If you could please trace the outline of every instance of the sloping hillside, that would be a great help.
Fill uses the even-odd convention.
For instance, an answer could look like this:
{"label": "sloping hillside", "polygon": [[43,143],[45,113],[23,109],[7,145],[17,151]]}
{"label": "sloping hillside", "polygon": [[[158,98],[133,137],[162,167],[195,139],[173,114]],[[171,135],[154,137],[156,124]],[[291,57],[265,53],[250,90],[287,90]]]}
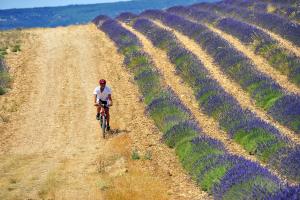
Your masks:
{"label": "sloping hillside", "polygon": [[[294,9],[293,5],[284,5],[275,1],[265,3],[254,1],[225,0],[217,3],[202,3],[189,6],[177,6],[164,10],[148,10],[138,15],[129,12],[123,13],[114,19],[101,15],[92,21],[111,38],[125,57],[124,66],[134,73],[136,82],[142,93],[150,115],[163,134],[162,138],[170,148],[174,148],[183,166],[202,189],[212,194],[215,199],[256,199],[299,198],[300,162],[298,158],[300,154],[300,134],[299,57],[300,27],[295,14],[293,19],[282,12],[289,8]],[[263,10],[267,6],[272,6],[272,10]],[[288,187],[287,183],[296,187]]]}
{"label": "sloping hillside", "polygon": [[[20,28],[41,27],[50,27],[65,26],[75,24],[82,24],[86,23],[90,21],[98,15],[102,14],[114,17],[123,12],[128,11],[136,13],[142,12],[144,10],[153,8],[154,9],[161,9],[176,5],[187,5],[198,2],[202,2],[204,0],[132,0],[134,1],[122,2],[110,3],[106,3],[87,5],[75,5],[56,7],[35,8],[29,9],[16,9],[0,10],[0,30]],[[216,0],[205,0],[205,2],[211,2]]]}
{"label": "sloping hillside", "polygon": [[[123,199],[200,199],[235,200],[254,199],[267,200],[289,199],[300,200],[300,29],[297,1],[267,0],[263,1],[249,0],[225,0],[217,3],[200,3],[189,6],[177,6],[162,10],[147,10],[138,14],[127,12],[120,14],[114,19],[104,15],[96,16],[92,24],[51,29],[33,29],[20,31],[26,36],[20,52],[7,54],[5,60],[13,79],[10,91],[0,97],[0,156],[1,160],[0,167],[0,199]],[[112,127],[108,138],[103,139],[100,134],[99,124],[95,119],[95,110],[92,92],[100,78],[105,78],[113,90]]]}
{"label": "sloping hillside", "polygon": [[[159,132],[150,119],[145,116],[145,108],[140,99],[140,95],[130,75],[122,66],[123,57],[117,53],[115,46],[103,32],[99,32],[94,25],[89,25],[50,29],[35,29],[23,31],[29,35],[22,47],[22,51],[16,54],[9,54],[6,60],[11,69],[14,82],[10,92],[0,97],[1,115],[6,117],[6,122],[0,121],[0,162],[0,199],[111,199],[209,199],[208,195],[198,189],[181,168],[173,151],[160,142],[160,136]],[[111,125],[112,129],[108,139],[102,140],[99,125],[95,118],[96,111],[93,102],[93,90],[98,84],[99,78],[105,78],[112,89],[114,105],[111,109],[112,120]]]}

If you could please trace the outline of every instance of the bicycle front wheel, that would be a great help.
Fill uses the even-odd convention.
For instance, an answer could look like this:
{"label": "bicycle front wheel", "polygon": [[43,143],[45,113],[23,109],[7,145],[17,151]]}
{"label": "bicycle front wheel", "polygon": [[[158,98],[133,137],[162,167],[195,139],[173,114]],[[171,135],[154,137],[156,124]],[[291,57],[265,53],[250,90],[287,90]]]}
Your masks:
{"label": "bicycle front wheel", "polygon": [[102,128],[101,126],[103,138],[105,138],[106,124],[106,118],[104,117],[102,117]]}

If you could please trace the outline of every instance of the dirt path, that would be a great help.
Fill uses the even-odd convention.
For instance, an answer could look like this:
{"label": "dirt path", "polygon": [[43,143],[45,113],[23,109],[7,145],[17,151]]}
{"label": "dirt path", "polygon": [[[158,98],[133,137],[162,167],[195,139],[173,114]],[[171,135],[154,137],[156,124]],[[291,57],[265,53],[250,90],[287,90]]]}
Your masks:
{"label": "dirt path", "polygon": [[[82,184],[78,184],[80,179],[84,179],[84,168],[90,167],[92,161],[91,157],[95,156],[96,150],[99,146],[96,142],[97,135],[92,135],[97,129],[93,123],[87,124],[82,124],[81,121],[91,121],[92,117],[92,109],[87,100],[89,96],[86,83],[81,81],[79,72],[83,66],[77,65],[80,59],[75,56],[80,49],[87,51],[87,47],[79,43],[72,43],[68,36],[73,30],[65,29],[49,29],[45,31],[40,29],[32,30],[35,37],[31,43],[33,47],[30,52],[30,59],[25,64],[29,70],[23,74],[25,82],[20,82],[16,84],[30,84],[31,88],[28,87],[26,91],[19,89],[19,93],[27,92],[29,96],[26,103],[22,105],[17,117],[14,117],[6,132],[10,132],[7,142],[9,149],[1,146],[1,150],[5,152],[1,156],[4,161],[1,165],[1,169],[4,173],[1,179],[3,186],[3,194],[0,196],[4,199],[15,198],[35,198],[58,197],[67,198],[88,196]],[[82,33],[74,28],[73,37]],[[62,185],[68,189],[61,190]],[[81,110],[87,110],[87,112],[77,112]],[[92,144],[85,148],[84,144]],[[79,166],[73,170],[72,166]],[[79,161],[78,157],[85,158]],[[74,103],[71,99],[77,99]],[[74,195],[72,191],[78,191]],[[86,40],[91,39],[86,36]],[[91,135],[86,135],[90,132]]]}
{"label": "dirt path", "polygon": [[[21,71],[15,79],[15,89],[5,99],[1,97],[1,102],[7,102],[13,99],[18,99],[16,111],[11,114],[10,122],[1,124],[1,137],[0,156],[1,160],[0,167],[0,199],[146,199],[209,199],[206,193],[201,192],[185,173],[180,166],[174,152],[159,142],[160,136],[152,121],[145,116],[144,104],[139,101],[139,93],[130,76],[122,66],[122,57],[116,51],[114,44],[100,31],[93,25],[86,25],[52,29],[38,29],[28,30],[32,37],[28,44],[24,46],[23,55],[26,59],[20,64],[11,58],[11,65],[15,65],[15,71]],[[97,84],[99,77],[106,78],[113,91],[114,105],[111,110],[113,134],[105,141],[99,137],[99,129],[95,116],[92,93]],[[131,155],[133,149],[138,150],[141,156],[150,153],[150,158],[133,161]]]}
{"label": "dirt path", "polygon": [[173,32],[179,40],[187,49],[191,51],[202,61],[204,65],[209,71],[213,78],[223,87],[225,91],[233,96],[238,101],[242,108],[246,109],[247,108],[250,110],[263,120],[273,125],[292,141],[296,143],[296,144],[300,144],[300,137],[298,136],[292,131],[286,127],[280,124],[276,121],[264,111],[260,108],[257,107],[249,95],[245,92],[243,90],[238,84],[233,81],[220,70],[219,67],[214,64],[213,59],[205,51],[200,48],[198,44],[186,36],[173,29],[169,28],[158,21],[152,21],[156,24],[161,27]]}
{"label": "dirt path", "polygon": [[292,93],[300,94],[300,88],[296,85],[290,82],[288,77],[287,76],[282,74],[271,66],[269,65],[267,60],[266,60],[262,57],[258,55],[255,55],[252,50],[249,49],[244,45],[237,39],[230,35],[210,25],[206,24],[206,26],[214,32],[216,33],[222,38],[226,40],[231,44],[232,44],[234,48],[241,52],[252,61],[256,68],[263,73],[270,77],[282,87],[289,92],[294,92]]}

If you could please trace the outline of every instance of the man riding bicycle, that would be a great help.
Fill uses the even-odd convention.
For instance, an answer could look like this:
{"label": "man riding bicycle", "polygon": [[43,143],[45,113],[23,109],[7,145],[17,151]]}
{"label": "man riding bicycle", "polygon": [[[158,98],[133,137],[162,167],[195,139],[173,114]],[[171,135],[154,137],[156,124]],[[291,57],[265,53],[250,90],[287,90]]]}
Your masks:
{"label": "man riding bicycle", "polygon": [[107,86],[106,85],[106,81],[103,79],[99,80],[99,82],[100,86],[96,87],[93,94],[94,94],[94,105],[97,106],[97,112],[96,119],[99,120],[100,120],[100,113],[102,106],[99,106],[102,104],[106,106],[104,107],[107,118],[107,130],[110,130],[109,120],[110,120],[109,110],[109,106],[112,106],[112,104],[111,89]]}

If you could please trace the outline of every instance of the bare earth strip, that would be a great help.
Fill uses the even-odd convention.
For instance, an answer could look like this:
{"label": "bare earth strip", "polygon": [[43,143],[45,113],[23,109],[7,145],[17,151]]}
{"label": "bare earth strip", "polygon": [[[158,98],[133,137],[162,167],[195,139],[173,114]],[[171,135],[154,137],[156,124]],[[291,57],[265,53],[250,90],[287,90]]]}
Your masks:
{"label": "bare earth strip", "polygon": [[[1,97],[0,102],[8,102],[14,99],[18,99],[17,111],[12,114],[10,122],[0,124],[1,132],[0,161],[0,199],[139,199],[211,199],[206,193],[200,191],[181,167],[173,151],[160,142],[161,135],[152,122],[145,114],[145,108],[143,103],[139,101],[139,92],[131,77],[122,65],[123,57],[117,52],[113,42],[93,25],[86,25],[52,29],[38,29],[26,30],[32,36],[21,52],[21,61],[16,61],[19,57],[12,57],[8,61],[14,70],[18,71],[13,89],[5,99]],[[113,91],[114,105],[111,109],[112,120],[111,125],[112,129],[109,139],[104,140],[100,137],[98,124],[95,118],[95,110],[92,93],[100,77],[106,78]],[[131,160],[131,153],[133,149],[137,149],[143,157],[147,151],[151,153],[151,158],[135,161]]]}
{"label": "bare earth strip", "polygon": [[252,25],[268,34],[270,36],[278,42],[281,46],[297,56],[298,57],[300,57],[300,47],[297,46],[291,42],[286,39],[283,38],[279,35],[275,33],[261,27],[256,26],[252,24]]}
{"label": "bare earth strip", "polygon": [[249,49],[244,45],[237,39],[230,35],[210,25],[206,24],[206,26],[221,37],[226,40],[234,46],[237,50],[241,52],[251,60],[257,69],[268,76],[269,76],[276,82],[289,92],[294,92],[292,93],[300,94],[300,88],[296,85],[290,82],[287,76],[284,75],[279,72],[268,64],[268,62],[262,57],[258,55],[256,55]]}
{"label": "bare earth strip", "polygon": [[[153,46],[151,42],[142,34],[124,23],[121,25],[136,35],[142,43],[144,47],[145,52],[149,54],[153,59],[154,62],[158,69],[162,72],[163,78],[166,84],[172,88],[180,99],[191,111],[193,115],[203,130],[204,133],[211,137],[219,140],[223,142],[226,148],[231,154],[238,155],[261,164],[263,166],[267,166],[258,160],[255,156],[251,155],[245,151],[242,147],[229,138],[225,132],[220,129],[218,123],[213,119],[204,114],[196,100],[192,90],[189,86],[184,83],[178,75],[176,75],[174,66],[169,60],[165,51],[159,49]],[[278,176],[280,176],[276,171],[272,170],[271,171]]]}
{"label": "bare earth strip", "polygon": [[278,42],[282,47],[283,48],[289,51],[289,52],[294,54],[298,57],[300,57],[300,47],[299,47],[295,44],[294,44],[290,41],[284,38],[278,34],[271,31],[255,24],[247,22],[244,22],[249,24],[254,27],[258,29],[259,29],[267,34],[272,38]]}
{"label": "bare earth strip", "polygon": [[244,109],[248,108],[250,110],[263,120],[273,125],[292,141],[297,144],[300,144],[300,137],[298,136],[292,131],[271,118],[266,112],[259,108],[255,106],[255,104],[249,95],[245,92],[243,90],[238,84],[233,81],[222,72],[217,65],[215,65],[213,60],[205,51],[200,48],[198,44],[186,36],[164,25],[158,21],[152,21],[157,25],[170,31],[174,33],[178,39],[182,42],[185,47],[192,52],[202,61],[204,65],[209,71],[212,76],[224,89],[228,93],[235,97],[239,103]]}

